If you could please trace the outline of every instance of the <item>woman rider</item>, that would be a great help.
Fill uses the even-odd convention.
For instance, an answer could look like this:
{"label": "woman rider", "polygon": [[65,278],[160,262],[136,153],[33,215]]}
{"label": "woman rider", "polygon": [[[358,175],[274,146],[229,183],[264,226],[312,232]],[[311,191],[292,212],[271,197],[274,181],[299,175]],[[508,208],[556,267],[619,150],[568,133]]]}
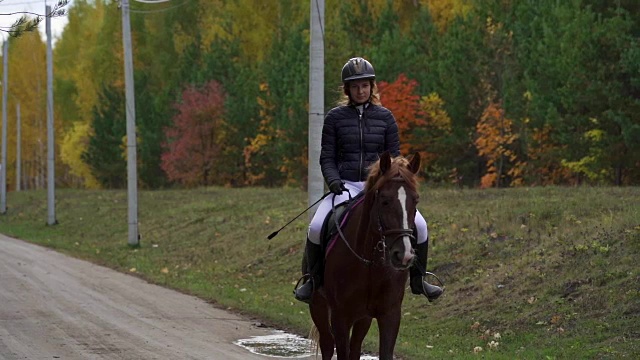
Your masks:
{"label": "woman rider", "polygon": [[[393,114],[381,105],[377,91],[374,69],[370,62],[360,57],[350,59],[343,67],[342,73],[343,90],[345,97],[339,106],[329,111],[325,118],[322,132],[320,162],[323,177],[334,197],[326,197],[319,205],[309,227],[305,249],[309,279],[295,291],[296,299],[309,303],[315,287],[322,285],[323,260],[320,235],[322,225],[333,204],[339,204],[360,193],[363,189],[368,174],[366,169],[385,151],[389,151],[392,156],[400,156],[398,127]],[[423,275],[426,269],[428,245],[428,236],[427,223],[421,214],[417,212],[415,222],[417,232],[415,250],[417,260],[410,270],[410,286],[413,294],[424,294],[432,302],[442,294],[442,289],[423,280]]]}

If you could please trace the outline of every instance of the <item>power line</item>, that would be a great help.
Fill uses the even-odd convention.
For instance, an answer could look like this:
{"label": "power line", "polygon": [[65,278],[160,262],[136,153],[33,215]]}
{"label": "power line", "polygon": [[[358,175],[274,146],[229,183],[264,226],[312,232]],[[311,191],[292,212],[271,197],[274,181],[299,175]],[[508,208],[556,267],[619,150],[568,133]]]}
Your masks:
{"label": "power line", "polygon": [[5,6],[9,6],[24,5],[41,4],[42,2],[41,0],[37,0],[35,1],[30,1],[18,3],[0,3],[0,7]]}
{"label": "power line", "polygon": [[133,0],[136,2],[148,4],[154,4],[168,2],[172,0]]}
{"label": "power line", "polygon": [[[181,3],[176,5],[160,9],[152,10],[136,10],[130,9],[131,14],[132,13],[143,13],[141,14],[150,13],[157,13],[166,11],[174,9],[184,5],[190,2],[192,0],[186,0]],[[140,2],[142,2],[138,0],[134,0]],[[165,2],[169,0],[166,0],[162,2]]]}

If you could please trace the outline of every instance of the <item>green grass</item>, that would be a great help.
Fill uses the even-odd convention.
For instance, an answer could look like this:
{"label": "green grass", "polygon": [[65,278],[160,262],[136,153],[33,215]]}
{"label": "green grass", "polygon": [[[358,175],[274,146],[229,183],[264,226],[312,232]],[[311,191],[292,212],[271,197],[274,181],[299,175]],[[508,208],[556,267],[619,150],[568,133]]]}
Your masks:
{"label": "green grass", "polygon": [[[492,190],[423,189],[420,209],[430,223],[431,242],[429,267],[446,281],[446,292],[435,305],[409,293],[405,298],[402,325],[396,351],[405,359],[443,358],[470,359],[634,359],[640,357],[640,205],[640,188],[570,188],[548,187]],[[292,290],[299,273],[308,216],[302,216],[271,241],[265,238],[307,207],[307,194],[299,190],[252,188],[243,189],[207,188],[192,190],[142,191],[139,198],[141,246],[133,249],[127,245],[127,200],[125,191],[60,190],[56,192],[58,225],[47,226],[46,191],[8,193],[8,213],[0,217],[0,232],[144,278],[148,281],[195,295],[216,304],[256,318],[269,325],[306,335],[311,324],[306,305],[293,300]],[[376,352],[376,332],[374,328],[366,340],[367,351]],[[492,340],[500,344],[493,350],[488,345]],[[474,353],[474,347],[483,347],[483,352]]]}

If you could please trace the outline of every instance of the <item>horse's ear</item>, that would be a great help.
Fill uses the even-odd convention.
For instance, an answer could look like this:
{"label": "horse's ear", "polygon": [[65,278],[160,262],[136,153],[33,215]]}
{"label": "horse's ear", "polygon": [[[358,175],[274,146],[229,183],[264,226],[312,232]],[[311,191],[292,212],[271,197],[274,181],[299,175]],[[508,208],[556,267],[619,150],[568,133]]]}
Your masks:
{"label": "horse's ear", "polygon": [[381,155],[380,160],[380,168],[381,174],[383,174],[390,169],[391,165],[391,159],[390,154],[387,150]]}
{"label": "horse's ear", "polygon": [[421,162],[421,157],[419,152],[416,152],[410,161],[409,167],[411,171],[415,174],[417,174],[420,168]]}

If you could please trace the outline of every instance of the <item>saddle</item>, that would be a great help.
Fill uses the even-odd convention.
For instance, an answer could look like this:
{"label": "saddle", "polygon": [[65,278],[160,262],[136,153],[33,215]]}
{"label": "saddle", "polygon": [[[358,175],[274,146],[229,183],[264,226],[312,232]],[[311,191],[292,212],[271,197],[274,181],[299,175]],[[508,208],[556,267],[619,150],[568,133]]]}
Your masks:
{"label": "saddle", "polygon": [[335,208],[329,211],[322,225],[320,234],[321,244],[324,253],[326,254],[330,248],[332,242],[338,233],[338,229],[336,223],[343,225],[344,223],[351,213],[351,210],[364,199],[364,192],[361,192],[352,198],[335,206]]}

